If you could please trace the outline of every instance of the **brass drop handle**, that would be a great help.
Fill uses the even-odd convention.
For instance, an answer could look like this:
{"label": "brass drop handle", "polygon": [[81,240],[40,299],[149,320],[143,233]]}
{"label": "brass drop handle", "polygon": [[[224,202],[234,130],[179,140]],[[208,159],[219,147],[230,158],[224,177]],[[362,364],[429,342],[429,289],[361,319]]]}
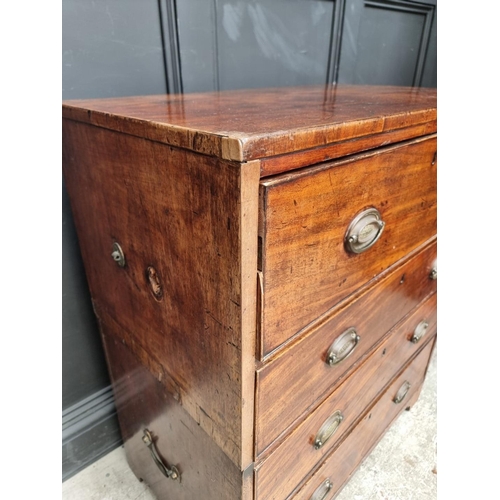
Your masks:
{"label": "brass drop handle", "polygon": [[416,327],[414,331],[413,335],[410,339],[412,343],[418,343],[425,334],[427,332],[429,325],[427,321],[423,320]]}
{"label": "brass drop handle", "polygon": [[333,342],[328,351],[326,361],[330,366],[334,366],[344,360],[353,353],[360,340],[360,337],[354,327],[351,327],[344,332]]}
{"label": "brass drop handle", "polygon": [[348,252],[358,254],[367,250],[375,244],[382,234],[386,223],[382,220],[380,212],[376,208],[371,207],[357,214],[351,222],[346,232],[344,239],[345,247]]}
{"label": "brass drop handle", "polygon": [[341,411],[337,410],[324,422],[317,434],[314,443],[314,448],[319,449],[323,447],[326,443],[335,433],[339,427],[344,418]]}
{"label": "brass drop handle", "polygon": [[396,394],[396,395],[393,400],[394,404],[399,404],[404,400],[408,393],[411,387],[411,383],[409,381],[405,381],[400,388]]}
{"label": "brass drop handle", "polygon": [[153,460],[159,469],[162,474],[169,478],[173,480],[180,480],[180,474],[178,470],[175,466],[170,466],[170,468],[166,465],[163,462],[157,451],[156,447],[153,440],[151,432],[147,429],[144,429],[144,434],[142,438],[143,441],[149,449]]}
{"label": "brass drop handle", "polygon": [[332,489],[333,485],[330,479],[328,478],[318,487],[310,498],[310,500],[324,500],[327,496],[331,489]]}

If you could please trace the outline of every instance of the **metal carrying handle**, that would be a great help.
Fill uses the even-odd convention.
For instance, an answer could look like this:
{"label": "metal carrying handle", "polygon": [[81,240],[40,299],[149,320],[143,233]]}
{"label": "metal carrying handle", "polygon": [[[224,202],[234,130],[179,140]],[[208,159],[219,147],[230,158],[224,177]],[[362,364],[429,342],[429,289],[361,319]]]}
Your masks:
{"label": "metal carrying handle", "polygon": [[337,410],[324,422],[317,434],[314,443],[314,448],[319,449],[323,447],[330,438],[334,435],[344,418],[341,411]]}
{"label": "metal carrying handle", "polygon": [[351,253],[359,254],[367,250],[375,244],[382,234],[386,223],[382,220],[380,212],[375,208],[371,207],[360,212],[351,222],[346,232],[344,240],[346,250]]}
{"label": "metal carrying handle", "polygon": [[330,479],[328,478],[318,487],[310,498],[310,500],[324,500],[327,496],[331,489],[332,489],[333,485]]}
{"label": "metal carrying handle", "polygon": [[393,400],[394,404],[399,404],[404,400],[408,393],[411,387],[411,383],[409,381],[405,381],[400,388],[397,393]]}
{"label": "metal carrying handle", "polygon": [[142,438],[143,441],[149,449],[152,457],[155,463],[159,469],[162,474],[169,478],[173,480],[180,480],[180,474],[178,470],[175,466],[170,466],[170,468],[166,465],[163,462],[157,451],[156,447],[153,440],[151,432],[147,429],[144,429],[144,434]]}
{"label": "metal carrying handle", "polygon": [[344,360],[353,353],[360,340],[360,337],[354,327],[351,327],[344,332],[333,342],[328,351],[326,361],[328,365],[333,366]]}

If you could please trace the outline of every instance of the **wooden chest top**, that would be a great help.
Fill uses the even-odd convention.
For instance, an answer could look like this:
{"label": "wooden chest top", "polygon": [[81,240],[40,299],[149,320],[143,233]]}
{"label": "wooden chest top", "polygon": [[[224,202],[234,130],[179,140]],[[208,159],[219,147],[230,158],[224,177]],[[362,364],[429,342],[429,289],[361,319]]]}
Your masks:
{"label": "wooden chest top", "polygon": [[[75,101],[67,101],[62,108],[64,117],[210,155],[230,160],[245,161],[276,156],[378,135],[381,141],[370,144],[369,148],[434,132],[436,128],[436,89],[381,86],[377,87],[330,85],[286,88],[243,90],[196,94],[147,96]],[[357,142],[349,152],[366,149],[366,145]],[[293,162],[281,167],[277,171],[285,171],[296,167]],[[396,131],[400,134],[393,139],[384,135]],[[276,173],[275,169],[267,173]],[[326,159],[321,157],[314,161]]]}

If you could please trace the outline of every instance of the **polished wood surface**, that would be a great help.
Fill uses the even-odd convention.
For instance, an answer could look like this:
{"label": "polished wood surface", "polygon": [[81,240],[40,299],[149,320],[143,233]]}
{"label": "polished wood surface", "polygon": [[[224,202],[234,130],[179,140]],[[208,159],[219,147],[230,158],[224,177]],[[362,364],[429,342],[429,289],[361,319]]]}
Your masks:
{"label": "polished wood surface", "polygon": [[[433,240],[410,259],[394,268],[372,287],[353,300],[345,302],[341,310],[323,318],[315,328],[275,359],[258,368],[256,387],[256,426],[255,430],[256,456],[261,455],[274,441],[276,445],[283,440],[292,425],[317,406],[322,399],[359,366],[365,356],[397,322],[437,289],[437,282],[428,278],[436,259],[437,243]],[[341,363],[330,367],[326,362],[327,351],[337,337],[354,325],[361,339],[351,355]]]}
{"label": "polished wood surface", "polygon": [[[66,180],[96,313],[104,322],[118,324],[120,337],[235,463],[243,469],[253,462],[253,429],[256,307],[257,223],[259,166],[255,161],[242,165],[228,162],[85,124],[67,120],[64,125],[64,164]],[[114,241],[121,245],[127,260],[122,269],[110,258]],[[162,294],[152,293],[159,287]],[[155,283],[151,283],[152,267]]]}
{"label": "polished wood surface", "polygon": [[[414,382],[409,404],[416,398],[435,333],[436,281],[428,277],[436,259],[436,90],[396,87],[325,86],[162,96],[151,96],[67,102],[63,107],[63,167],[94,306],[102,331],[129,462],[135,473],[149,484],[160,499],[267,500],[291,497],[308,498],[335,462],[335,488],[342,484],[400,410],[392,401],[392,378],[419,349],[424,349],[405,374]],[[344,234],[353,217],[370,205],[378,208],[386,225],[380,240],[366,252],[355,256],[344,250]],[[355,326],[361,339],[352,356],[331,368],[326,362],[328,348],[347,328]],[[345,414],[344,425],[322,450],[312,450],[311,439],[327,416],[340,404]],[[162,459],[181,470],[182,482],[164,478],[141,439],[145,426],[152,432]],[[411,344],[409,336],[422,310],[432,325],[420,345]],[[119,251],[112,257],[114,243],[119,243],[126,259],[121,267]],[[375,418],[363,417],[372,403]]]}
{"label": "polished wood surface", "polygon": [[[159,500],[192,500],[200,497],[199,493],[203,490],[203,498],[209,500],[253,500],[252,469],[242,472],[198,424],[166,390],[164,386],[139,362],[133,352],[119,340],[120,332],[115,330],[116,326],[102,324],[103,338],[113,384],[118,416],[128,462],[136,476],[146,482]],[[153,435],[158,452],[167,467],[176,466],[181,474],[180,481],[166,478],[154,463],[149,450],[142,440],[144,429],[148,429]]]}
{"label": "polished wood surface", "polygon": [[[436,174],[436,139],[431,137],[417,140],[353,157],[262,180],[260,196],[261,206],[259,234],[262,242],[260,269],[263,277],[263,310],[260,342],[261,358],[266,356],[320,315],[434,235],[437,229]],[[350,223],[356,215],[367,207],[377,208],[386,224],[382,235],[372,248],[360,254],[349,254],[344,247],[344,238]]]}
{"label": "polished wood surface", "polygon": [[[386,387],[401,368],[429,342],[431,342],[436,331],[437,301],[436,293],[393,328],[377,348],[357,369],[355,373],[349,377],[303,422],[291,434],[274,452],[255,468],[256,482],[256,499],[267,499],[284,500],[307,473],[350,431],[364,411]],[[343,419],[334,435],[319,449],[314,449],[314,442],[318,431],[326,420],[337,410],[342,411]],[[428,330],[419,342],[414,344],[410,340],[415,329],[422,320],[428,321]],[[280,470],[286,470],[288,474],[281,474]]]}
{"label": "polished wood surface", "polygon": [[292,153],[289,153],[267,158],[261,159],[261,176],[266,177],[327,161],[345,156],[411,139],[417,137],[433,134],[437,131],[437,120],[432,121],[411,127],[339,142],[329,145]]}
{"label": "polished wood surface", "polygon": [[[303,485],[296,495],[292,496],[293,500],[309,500],[319,486],[328,478],[333,485],[327,498],[332,499],[361,463],[366,456],[378,442],[394,419],[405,409],[411,407],[417,399],[420,392],[434,343],[430,342],[424,349],[418,357],[398,376],[387,390],[374,405],[365,412],[364,416],[356,427],[339,445],[311,477]],[[393,400],[402,384],[407,381],[411,383],[410,389],[404,400],[399,404],[395,404]]]}
{"label": "polished wood surface", "polygon": [[215,93],[131,97],[113,99],[66,101],[62,116],[79,121],[222,158],[242,161],[273,156],[317,147],[357,138],[411,127],[436,120],[436,90],[427,88],[344,86],[326,85],[288,88],[240,90]]}

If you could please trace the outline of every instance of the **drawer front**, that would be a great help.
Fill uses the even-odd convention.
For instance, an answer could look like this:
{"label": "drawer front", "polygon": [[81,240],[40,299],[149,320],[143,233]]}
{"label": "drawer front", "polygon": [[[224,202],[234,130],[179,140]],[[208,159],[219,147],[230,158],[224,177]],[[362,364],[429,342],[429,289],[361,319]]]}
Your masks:
{"label": "drawer front", "polygon": [[[362,360],[377,342],[403,317],[416,307],[426,297],[436,291],[438,281],[430,278],[431,271],[436,261],[437,244],[434,240],[415,256],[396,268],[376,285],[323,323],[309,335],[257,371],[255,442],[257,457],[289,429],[293,423],[313,408],[316,402],[332,391]],[[351,327],[355,328],[360,340],[350,355],[342,361],[331,366],[327,362],[329,349],[343,333]]]}
{"label": "drawer front", "polygon": [[[382,392],[398,372],[416,353],[431,341],[436,331],[436,293],[394,328],[386,338],[352,375],[348,378],[303,422],[290,435],[263,463],[256,468],[256,498],[281,500],[286,498],[314,466],[318,462],[327,455],[345,434],[349,431],[372,401]],[[415,331],[419,334],[423,332],[418,342],[411,342]],[[422,328],[424,320],[426,327]],[[286,470],[286,474],[279,473]]]}
{"label": "drawer front", "polygon": [[[319,166],[261,181],[261,218],[260,222],[262,286],[263,298],[261,333],[261,357],[266,356],[320,315],[436,234],[436,139],[431,137],[344,160]],[[385,225],[378,240],[372,247],[360,253],[352,253],[346,249],[345,237],[349,227],[360,213],[370,207],[377,209]],[[362,221],[353,227],[353,234],[362,242],[379,233],[375,223],[365,225]]]}
{"label": "drawer front", "polygon": [[[389,426],[403,409],[410,407],[416,402],[422,386],[431,352],[434,343],[432,341],[403,372],[394,381],[387,390],[364,415],[358,424],[352,431],[337,447],[314,474],[307,480],[303,486],[293,498],[293,500],[331,500],[347,481],[363,460],[378,442]],[[403,400],[396,404],[395,399],[404,395]],[[327,489],[329,490],[328,494],[321,494]],[[326,483],[330,486],[325,488]]]}

